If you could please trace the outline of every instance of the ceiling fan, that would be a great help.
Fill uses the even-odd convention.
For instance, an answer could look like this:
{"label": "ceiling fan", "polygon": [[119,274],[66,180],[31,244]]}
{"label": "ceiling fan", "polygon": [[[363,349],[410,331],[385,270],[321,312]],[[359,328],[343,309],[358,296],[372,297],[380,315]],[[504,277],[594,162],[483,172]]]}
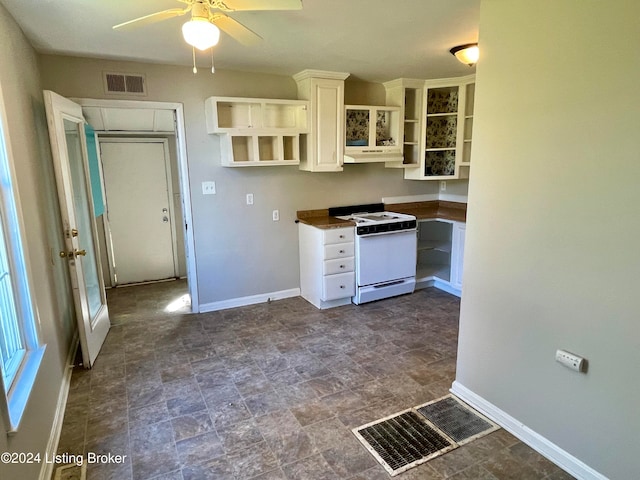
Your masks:
{"label": "ceiling fan", "polygon": [[249,46],[254,45],[263,39],[260,36],[236,20],[228,16],[225,12],[269,10],[298,10],[302,8],[302,0],[175,0],[188,5],[184,8],[174,8],[158,12],[131,20],[111,27],[115,29],[120,29],[152,23],[184,15],[191,12],[191,20],[183,24],[183,35],[186,42],[201,50],[205,50],[217,44],[221,30],[242,44]]}

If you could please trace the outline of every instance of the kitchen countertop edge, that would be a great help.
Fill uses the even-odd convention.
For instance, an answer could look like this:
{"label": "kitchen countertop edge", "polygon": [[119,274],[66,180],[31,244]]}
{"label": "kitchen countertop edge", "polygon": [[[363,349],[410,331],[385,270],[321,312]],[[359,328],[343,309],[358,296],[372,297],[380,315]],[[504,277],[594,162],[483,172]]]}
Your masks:
{"label": "kitchen countertop edge", "polygon": [[[437,201],[432,201],[390,204],[385,204],[385,210],[398,213],[410,214],[416,216],[417,220],[432,219],[443,219],[461,222],[466,222],[466,212],[467,204],[461,202]],[[339,219],[328,215],[328,209],[320,209],[318,210],[309,210],[297,211],[297,221],[318,228],[325,229],[351,227],[355,225],[353,221]]]}

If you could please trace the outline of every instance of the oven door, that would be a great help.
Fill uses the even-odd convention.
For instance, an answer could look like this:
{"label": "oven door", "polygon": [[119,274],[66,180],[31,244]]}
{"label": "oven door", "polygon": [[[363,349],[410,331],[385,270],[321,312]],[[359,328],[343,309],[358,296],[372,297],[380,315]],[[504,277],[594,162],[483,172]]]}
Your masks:
{"label": "oven door", "polygon": [[415,277],[416,271],[417,241],[416,230],[407,230],[403,231],[356,236],[356,282],[359,287],[383,283],[410,277]]}

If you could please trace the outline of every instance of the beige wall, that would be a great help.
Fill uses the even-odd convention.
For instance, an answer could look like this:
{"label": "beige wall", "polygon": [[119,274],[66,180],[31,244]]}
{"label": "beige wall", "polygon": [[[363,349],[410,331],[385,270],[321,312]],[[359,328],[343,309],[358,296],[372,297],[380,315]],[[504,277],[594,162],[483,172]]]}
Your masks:
{"label": "beige wall", "polygon": [[[219,137],[205,133],[204,100],[211,95],[277,98],[296,98],[296,85],[291,77],[218,71],[213,75],[206,71],[194,75],[188,67],[96,60],[46,55],[41,57],[43,87],[70,97],[104,98],[102,72],[108,70],[146,74],[148,89],[146,100],[180,102],[184,105],[189,173],[192,194],[193,230],[195,236],[200,304],[207,304],[244,297],[299,288],[299,271],[296,211],[348,204],[378,202],[383,197],[402,196],[437,192],[437,185],[430,182],[405,181],[401,169],[385,169],[383,165],[346,165],[343,173],[315,173],[303,172],[292,166],[255,168],[223,168],[220,164]],[[357,81],[346,86],[346,103],[384,103],[384,87]],[[201,181],[216,181],[217,195],[202,196]],[[246,193],[254,193],[255,203],[252,207],[245,204]],[[273,209],[280,210],[280,222],[272,222]]]}
{"label": "beige wall", "polygon": [[[640,233],[640,171],[638,131],[640,57],[638,53],[640,4],[635,2],[484,0],[481,8],[480,41],[483,59],[478,63],[472,176],[470,180],[463,297],[461,310],[457,381],[592,468],[611,479],[640,478],[640,464],[638,460],[640,333],[638,325],[640,254],[636,241]],[[559,347],[588,358],[588,373],[578,374],[553,361]]]}
{"label": "beige wall", "polygon": [[[44,359],[18,433],[9,437],[4,434],[6,427],[0,423],[0,451],[23,452],[39,452],[44,455],[53,422],[57,401],[66,367],[66,359],[76,330],[66,265],[57,256],[57,252],[65,248],[61,232],[48,135],[36,55],[15,23],[0,4],[0,81],[3,93],[2,101],[10,123],[5,126],[12,152],[25,228],[24,237],[30,264],[34,298],[40,321],[41,340],[47,345]],[[0,463],[0,479],[38,478],[41,464],[11,465]]]}

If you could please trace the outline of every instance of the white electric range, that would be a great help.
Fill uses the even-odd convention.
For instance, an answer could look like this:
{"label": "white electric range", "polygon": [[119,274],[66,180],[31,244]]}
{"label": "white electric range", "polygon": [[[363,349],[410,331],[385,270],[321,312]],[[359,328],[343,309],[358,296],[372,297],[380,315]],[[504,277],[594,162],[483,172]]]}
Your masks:
{"label": "white electric range", "polygon": [[367,205],[329,209],[329,213],[341,219],[355,222],[355,260],[356,294],[352,298],[352,303],[359,304],[412,292],[415,288],[417,246],[416,225],[416,216],[385,211],[382,204]]}

